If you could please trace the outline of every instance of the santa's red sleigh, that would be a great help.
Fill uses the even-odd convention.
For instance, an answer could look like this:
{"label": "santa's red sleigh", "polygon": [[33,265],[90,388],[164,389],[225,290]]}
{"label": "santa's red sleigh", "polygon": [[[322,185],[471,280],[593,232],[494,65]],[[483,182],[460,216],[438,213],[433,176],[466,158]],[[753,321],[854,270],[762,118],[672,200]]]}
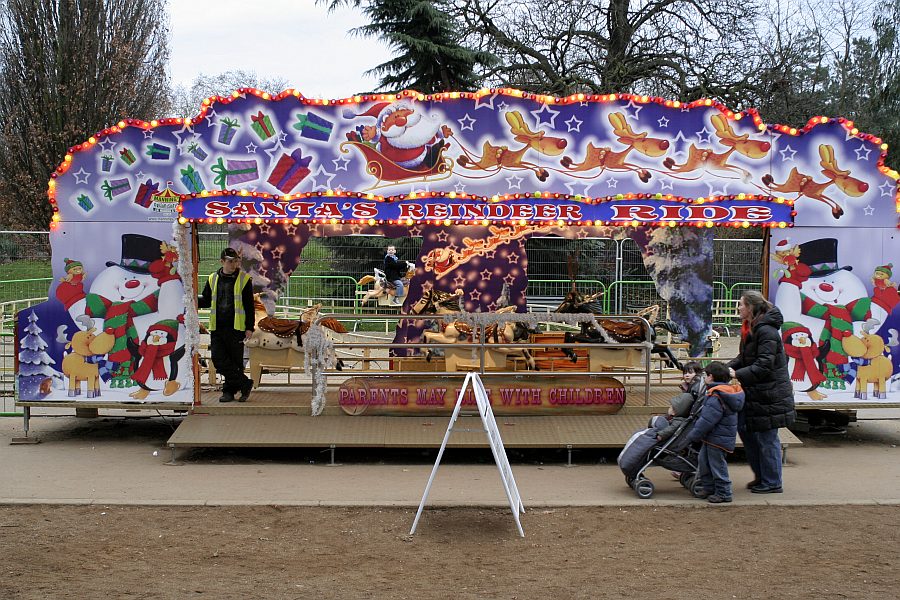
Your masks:
{"label": "santa's red sleigh", "polygon": [[404,168],[388,158],[371,144],[360,141],[349,140],[342,143],[339,148],[342,153],[350,153],[352,148],[356,148],[363,156],[366,161],[366,172],[376,178],[376,183],[366,190],[371,190],[389,186],[402,181],[439,181],[451,177],[454,163],[451,159],[444,156],[446,146],[439,149],[434,165],[429,168],[411,169]]}

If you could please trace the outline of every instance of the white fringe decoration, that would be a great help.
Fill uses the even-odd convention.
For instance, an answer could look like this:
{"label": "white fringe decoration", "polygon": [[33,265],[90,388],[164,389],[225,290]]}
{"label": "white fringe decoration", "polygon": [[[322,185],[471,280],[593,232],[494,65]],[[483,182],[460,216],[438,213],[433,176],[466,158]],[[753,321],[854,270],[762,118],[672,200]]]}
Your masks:
{"label": "white fringe decoration", "polygon": [[194,278],[191,237],[189,224],[180,225],[177,220],[172,224],[174,238],[178,255],[177,269],[182,281],[184,293],[183,299],[185,308],[184,319],[185,341],[185,356],[190,357],[190,364],[184,375],[179,374],[179,378],[184,384],[183,388],[190,389],[193,397],[195,383],[193,366],[195,354],[199,347],[199,330],[200,326],[197,311],[194,309],[197,295],[194,286]]}
{"label": "white fringe decoration", "polygon": [[304,353],[304,369],[312,380],[311,416],[319,416],[325,408],[327,386],[325,370],[334,368],[336,364],[336,356],[332,340],[327,336],[323,327],[314,322],[303,337]]}

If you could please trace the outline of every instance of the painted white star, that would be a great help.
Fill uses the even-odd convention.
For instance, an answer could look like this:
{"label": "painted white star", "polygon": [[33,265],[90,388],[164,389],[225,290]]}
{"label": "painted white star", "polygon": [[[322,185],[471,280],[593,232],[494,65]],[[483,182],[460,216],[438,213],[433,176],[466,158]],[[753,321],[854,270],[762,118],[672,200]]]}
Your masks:
{"label": "painted white star", "polygon": [[504,278],[504,282],[511,286],[514,282],[515,280],[515,276],[511,274],[507,274]]}
{"label": "painted white star", "polygon": [[466,280],[465,276],[461,273],[458,273],[456,277],[453,280],[453,284],[457,287],[461,287],[465,284]]}
{"label": "painted white star", "polygon": [[498,106],[499,111],[502,112],[507,112],[510,106],[511,105],[507,104],[504,100],[504,102],[501,102]]}
{"label": "painted white star", "polygon": [[479,273],[479,274],[482,281],[489,280],[492,278],[492,274],[489,270],[485,269]]}
{"label": "painted white star", "polygon": [[540,109],[532,111],[529,111],[531,115],[535,117],[535,121],[536,127],[540,128],[544,124],[548,124],[551,128],[555,128],[555,119],[561,112],[549,108],[548,104],[542,104]]}
{"label": "painted white star", "polygon": [[[320,188],[323,190],[329,189],[332,181],[336,175],[332,173],[327,172],[321,164],[320,164],[315,172],[310,176],[313,186],[312,190],[317,192]],[[324,179],[324,183],[319,182]]]}
{"label": "painted white star", "polygon": [[672,156],[675,157],[682,155],[682,157],[686,147],[690,144],[690,139],[689,141],[680,129],[676,134],[673,140],[673,151]]}
{"label": "painted white star", "polygon": [[518,261],[520,256],[516,253],[515,252],[511,252],[508,256],[508,262],[511,264],[517,264]]}
{"label": "painted white star", "polygon": [[139,172],[135,174],[135,176],[137,179],[138,180],[143,180],[147,177],[145,173],[143,171],[139,171]]}
{"label": "painted white star", "polygon": [[104,153],[111,153],[113,148],[118,144],[112,141],[108,136],[100,142],[98,144]]}
{"label": "painted white star", "polygon": [[277,134],[278,141],[282,143],[286,141],[288,136],[287,132],[282,131]]}
{"label": "painted white star", "polygon": [[695,136],[698,138],[698,143],[705,144],[709,144],[711,141],[711,136],[713,132],[708,130],[705,125],[700,131],[695,132]]}
{"label": "painted white star", "polygon": [[474,302],[478,302],[482,294],[478,291],[477,290],[473,290],[473,291],[469,293],[469,298]]}
{"label": "painted white star", "polygon": [[79,170],[73,173],[74,178],[76,184],[87,184],[91,174],[83,169],[85,168],[80,168]]}
{"label": "painted white star", "polygon": [[661,187],[661,191],[669,190],[672,191],[674,190],[674,186],[672,181],[668,179],[664,179],[660,180]]}
{"label": "painted white star", "polygon": [[508,185],[509,189],[521,189],[521,184],[525,179],[516,175],[512,175],[512,176],[505,178]]}
{"label": "painted white star", "polygon": [[708,197],[720,196],[724,196],[728,194],[727,190],[729,183],[721,183],[722,187],[721,190],[714,189],[717,182],[704,181],[708,188]]}
{"label": "painted white star", "polygon": [[494,101],[498,94],[494,93],[489,96],[481,96],[476,99],[475,108],[476,110],[480,108],[487,107],[494,110]]}
{"label": "painted white star", "polygon": [[874,214],[875,208],[870,205],[866,205],[868,206],[864,207],[864,212],[865,216],[871,216]]}
{"label": "painted white star", "polygon": [[445,242],[447,241],[449,236],[447,232],[446,231],[442,229],[435,236],[437,241],[441,242]]}
{"label": "painted white star", "polygon": [[[589,191],[593,184],[593,183],[574,182],[564,183],[570,194],[574,195],[589,196]],[[575,187],[577,186],[581,187],[581,190],[576,190]]]}
{"label": "painted white star", "polygon": [[897,188],[897,183],[890,180],[885,180],[878,188],[881,192],[881,196],[893,196]]}
{"label": "painted white star", "polygon": [[496,250],[492,249],[485,252],[484,255],[485,258],[491,260],[495,258],[496,254]]}
{"label": "painted white star", "polygon": [[781,154],[783,162],[792,161],[794,160],[794,156],[797,154],[797,150],[792,149],[790,145],[786,145],[785,148],[779,151],[779,154]]}
{"label": "painted white star", "polygon": [[660,128],[667,128],[670,120],[665,117],[661,117],[658,121],[658,124]]}
{"label": "painted white star", "polygon": [[584,121],[579,120],[573,115],[569,120],[565,121],[566,126],[568,132],[580,132],[580,127]]}
{"label": "painted white star", "polygon": [[143,132],[144,139],[152,139],[155,132],[153,129],[147,128],[149,129],[144,129]]}
{"label": "painted white star", "polygon": [[335,171],[348,171],[348,165],[351,161],[347,156],[343,154],[336,159],[331,160],[335,166]]}
{"label": "painted white star", "polygon": [[457,182],[454,187],[454,191],[459,194],[465,193],[465,191],[466,185],[460,182]]}
{"label": "painted white star", "polygon": [[643,107],[643,106],[635,104],[633,100],[630,100],[627,105],[623,109],[626,114],[626,118],[632,118],[639,121],[639,114]]}
{"label": "painted white star", "polygon": [[192,128],[188,123],[190,122],[186,120],[180,130],[171,133],[178,140],[176,145],[180,146],[189,142],[198,137],[198,134],[195,134]]}
{"label": "painted white star", "polygon": [[207,123],[206,127],[212,127],[214,124],[213,119],[218,116],[214,109],[209,109],[206,114],[207,115],[203,118]]}
{"label": "painted white star", "polygon": [[468,113],[462,118],[457,120],[460,125],[460,130],[463,131],[467,130],[474,131],[474,127],[473,127],[477,120],[473,119]]}
{"label": "painted white star", "polygon": [[613,189],[617,188],[617,184],[618,182],[616,178],[610,177],[606,182],[609,189]]}
{"label": "painted white star", "polygon": [[259,229],[260,233],[268,234],[269,233],[271,229],[271,225],[267,223],[262,223],[264,224],[259,225]]}
{"label": "painted white star", "polygon": [[267,149],[264,149],[264,153],[268,155],[271,161],[275,161],[280,159],[280,153],[284,152],[285,149],[280,140],[277,140],[275,144],[271,147]]}
{"label": "painted white star", "polygon": [[421,228],[417,226],[414,226],[409,228],[409,232],[411,237],[419,237],[421,234]]}
{"label": "painted white star", "polygon": [[245,147],[248,154],[255,154],[257,149],[259,147],[251,142]]}
{"label": "painted white star", "polygon": [[856,149],[854,151],[857,157],[857,161],[863,161],[868,160],[871,153],[871,148],[866,148],[863,144]]}

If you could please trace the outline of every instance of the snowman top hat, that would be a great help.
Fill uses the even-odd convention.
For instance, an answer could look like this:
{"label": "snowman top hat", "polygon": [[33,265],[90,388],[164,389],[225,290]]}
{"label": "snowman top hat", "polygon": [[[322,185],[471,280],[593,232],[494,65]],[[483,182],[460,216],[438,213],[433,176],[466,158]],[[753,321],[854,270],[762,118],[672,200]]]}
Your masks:
{"label": "snowman top hat", "polygon": [[800,261],[808,266],[811,271],[810,277],[824,277],[841,270],[851,271],[853,266],[839,266],[839,262],[837,257],[838,249],[838,240],[834,238],[821,238],[800,244]]}
{"label": "snowman top hat", "polygon": [[122,235],[122,245],[120,262],[107,261],[106,267],[118,266],[126,270],[139,274],[149,274],[149,265],[154,261],[162,258],[161,246],[162,242],[155,238],[140,234],[129,233]]}

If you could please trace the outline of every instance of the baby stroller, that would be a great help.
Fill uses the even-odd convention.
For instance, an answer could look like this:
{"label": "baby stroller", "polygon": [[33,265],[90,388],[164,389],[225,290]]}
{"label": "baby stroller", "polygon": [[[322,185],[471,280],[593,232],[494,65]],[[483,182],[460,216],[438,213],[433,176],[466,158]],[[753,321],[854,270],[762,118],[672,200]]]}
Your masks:
{"label": "baby stroller", "polygon": [[642,500],[651,498],[654,492],[654,485],[645,475],[646,469],[655,466],[680,473],[679,482],[695,496],[702,494],[703,490],[697,475],[699,452],[694,445],[687,442],[688,433],[696,422],[702,401],[696,401],[688,416],[681,421],[672,435],[661,443],[657,441],[658,432],[670,424],[664,415],[652,417],[648,428],[635,433],[628,442],[618,457],[617,461],[625,476],[626,482]]}

